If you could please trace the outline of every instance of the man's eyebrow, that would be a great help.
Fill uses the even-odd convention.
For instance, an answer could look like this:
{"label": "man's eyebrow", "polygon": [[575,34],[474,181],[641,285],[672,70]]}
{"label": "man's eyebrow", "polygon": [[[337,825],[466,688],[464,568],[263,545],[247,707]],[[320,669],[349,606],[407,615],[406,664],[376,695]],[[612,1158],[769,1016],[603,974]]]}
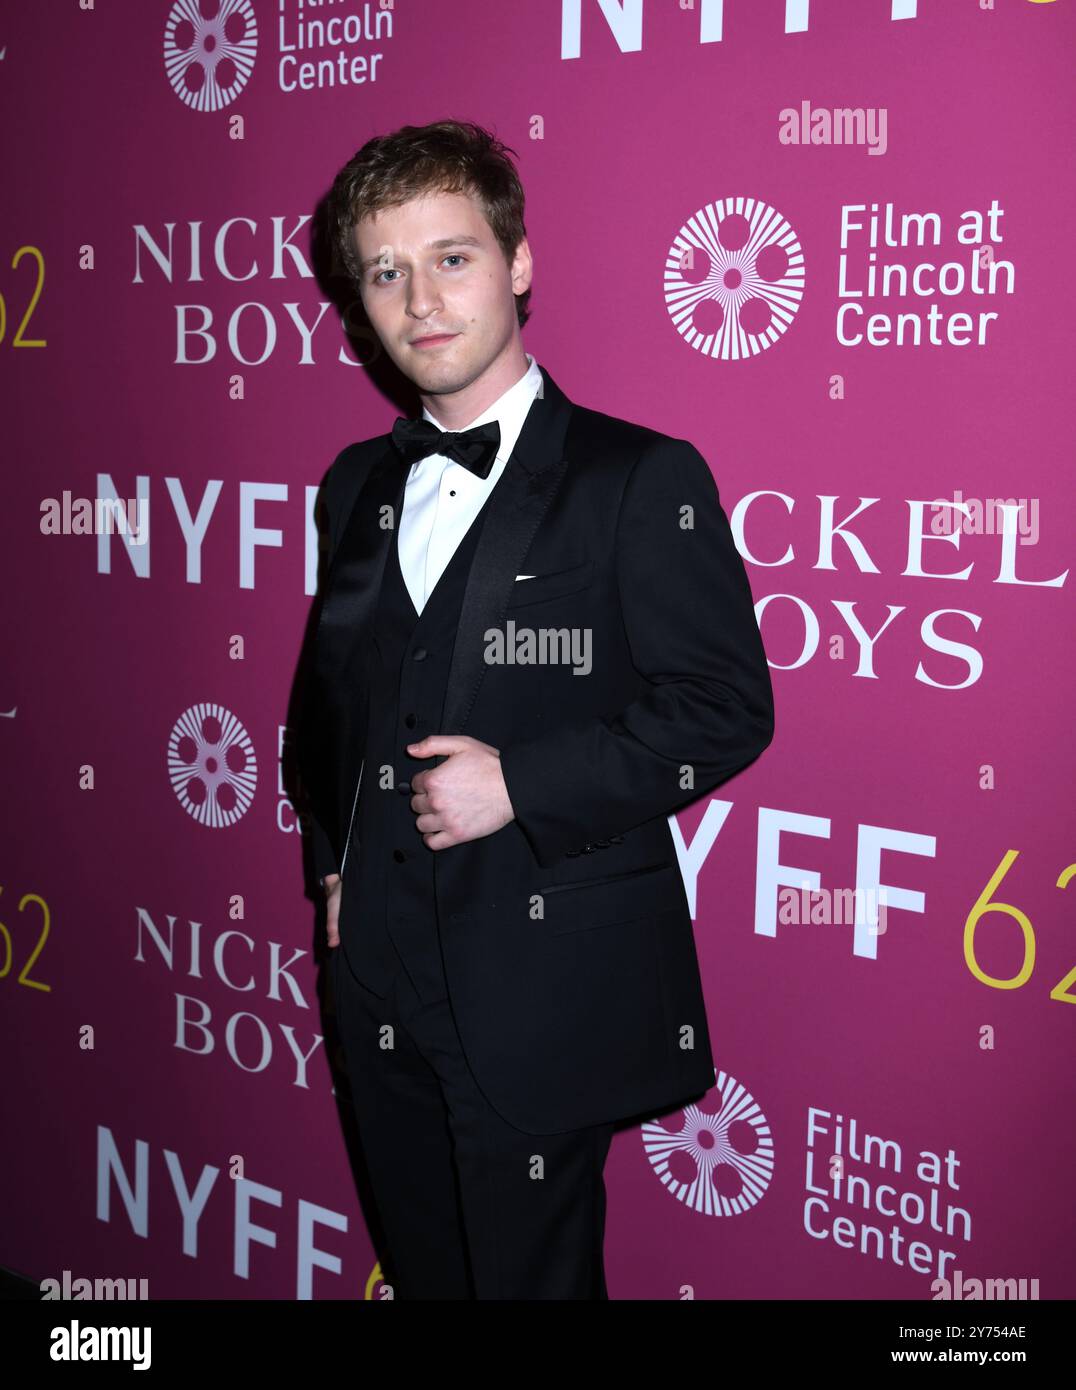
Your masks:
{"label": "man's eyebrow", "polygon": [[[426,249],[444,249],[454,246],[464,245],[477,247],[481,247],[482,243],[478,238],[468,234],[446,237],[428,243]],[[381,255],[376,255],[365,259],[360,264],[360,269],[363,274],[370,268],[381,263]]]}

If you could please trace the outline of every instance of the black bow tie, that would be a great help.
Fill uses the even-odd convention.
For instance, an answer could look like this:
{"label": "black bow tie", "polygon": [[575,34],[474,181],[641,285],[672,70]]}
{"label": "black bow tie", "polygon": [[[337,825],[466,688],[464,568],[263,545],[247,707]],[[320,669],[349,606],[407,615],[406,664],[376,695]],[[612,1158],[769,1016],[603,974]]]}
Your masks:
{"label": "black bow tie", "polygon": [[410,419],[398,417],[391,431],[394,444],[406,462],[413,463],[433,453],[444,454],[483,479],[489,477],[500,443],[500,430],[498,421],[492,421],[461,432],[443,431],[426,418]]}

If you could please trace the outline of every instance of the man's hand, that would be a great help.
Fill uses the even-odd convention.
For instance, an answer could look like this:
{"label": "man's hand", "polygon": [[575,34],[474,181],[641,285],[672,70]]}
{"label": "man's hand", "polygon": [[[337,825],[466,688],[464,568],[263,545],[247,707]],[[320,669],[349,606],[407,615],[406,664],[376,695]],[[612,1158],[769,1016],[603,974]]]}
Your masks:
{"label": "man's hand", "polygon": [[327,874],[324,878],[324,887],[327,898],[327,932],[328,944],[331,949],[339,946],[339,918],[342,880],[339,874]]}
{"label": "man's hand", "polygon": [[407,752],[417,759],[448,755],[446,761],[434,768],[422,771],[411,779],[412,795],[410,805],[416,813],[416,824],[428,848],[438,850],[493,834],[516,817],[500,768],[500,750],[473,738],[461,735],[432,735],[407,746]]}

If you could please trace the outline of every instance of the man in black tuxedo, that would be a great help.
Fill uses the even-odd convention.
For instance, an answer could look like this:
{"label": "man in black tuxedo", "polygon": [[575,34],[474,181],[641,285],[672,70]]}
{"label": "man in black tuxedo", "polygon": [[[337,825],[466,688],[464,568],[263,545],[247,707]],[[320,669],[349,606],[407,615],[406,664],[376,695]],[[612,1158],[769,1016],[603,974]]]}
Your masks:
{"label": "man in black tuxedo", "polygon": [[772,741],[772,688],[746,575],[706,461],[689,442],[573,404],[520,344],[532,273],[519,181],[503,147],[479,127],[446,121],[371,140],[338,175],[328,204],[338,246],[383,349],[418,389],[424,415],[340,453],[325,480],[329,567],[300,736],[300,767],[309,793],[315,863],[326,890],[337,1012],[363,1148],[387,1244],[384,1275],[403,1298],[603,1298],[604,1164],[615,1122],[671,1109],[711,1087],[714,1071],[690,915],[667,816],[743,769]]}

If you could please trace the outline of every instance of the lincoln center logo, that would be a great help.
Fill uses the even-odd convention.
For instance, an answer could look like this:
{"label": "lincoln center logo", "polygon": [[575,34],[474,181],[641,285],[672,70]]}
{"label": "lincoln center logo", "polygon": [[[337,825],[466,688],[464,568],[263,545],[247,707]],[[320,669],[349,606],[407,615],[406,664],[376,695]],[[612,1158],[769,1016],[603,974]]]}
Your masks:
{"label": "lincoln center logo", "polygon": [[253,798],[257,779],[257,768],[253,742],[236,717],[219,704],[200,703],[184,712],[173,727],[168,743],[168,769],[172,786],[183,807],[200,823],[214,828],[233,824],[244,815]]}
{"label": "lincoln center logo", "polygon": [[714,202],[699,210],[681,229],[670,248],[665,265],[664,286],[667,309],[679,333],[696,350],[724,360],[746,358],[771,347],[788,328],[802,300],[805,272],[802,248],[789,223],[775,209],[753,199],[740,197]]}
{"label": "lincoln center logo", "polygon": [[[176,0],[166,20],[164,50],[166,73],[175,92],[188,106],[201,111],[218,111],[232,103],[246,85],[254,64],[257,48],[257,25],[250,0]],[[202,8],[215,10],[211,18],[203,16]]]}
{"label": "lincoln center logo", "polygon": [[773,1143],[769,1124],[757,1103],[742,1085],[723,1072],[716,1075],[715,1086],[721,1103],[715,1113],[702,1112],[696,1104],[686,1107],[680,1117],[644,1123],[641,1129],[644,1148],[653,1169],[667,1190],[686,1206],[707,1215],[736,1215],[759,1202],[769,1185],[774,1167]]}

